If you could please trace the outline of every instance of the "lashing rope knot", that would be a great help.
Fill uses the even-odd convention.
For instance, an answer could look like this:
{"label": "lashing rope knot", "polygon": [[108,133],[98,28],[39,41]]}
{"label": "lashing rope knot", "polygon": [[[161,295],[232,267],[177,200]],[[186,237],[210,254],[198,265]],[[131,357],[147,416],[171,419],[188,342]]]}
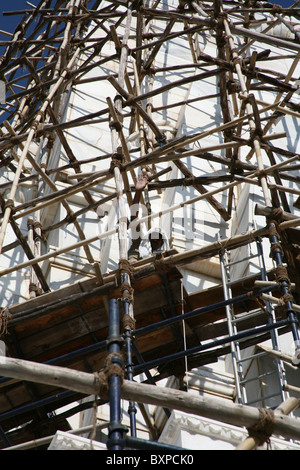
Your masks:
{"label": "lashing rope knot", "polygon": [[11,317],[12,316],[8,309],[9,308],[0,308],[0,337],[8,333],[8,321]]}
{"label": "lashing rope knot", "polygon": [[275,421],[274,416],[274,411],[270,409],[264,408],[259,408],[259,421],[252,426],[247,428],[249,436],[254,438],[258,441],[258,445],[261,445],[265,443],[269,443],[271,435],[273,434]]}
{"label": "lashing rope knot", "polygon": [[134,290],[128,282],[123,282],[121,286],[122,301],[122,299],[127,298],[130,303],[133,304],[134,302]]}
{"label": "lashing rope knot", "polygon": [[134,330],[136,322],[134,318],[133,318],[128,314],[124,314],[122,319],[123,327],[124,329],[129,328],[130,330]]}
{"label": "lashing rope knot", "polygon": [[134,270],[132,266],[128,260],[126,259],[120,259],[119,264],[119,270],[120,274],[124,274],[125,273],[129,275],[132,280],[134,276]]}
{"label": "lashing rope knot", "polygon": [[290,281],[286,267],[282,265],[278,265],[275,271],[276,281],[279,284],[283,281],[287,282],[289,285],[290,287]]}
{"label": "lashing rope knot", "polygon": [[114,374],[119,376],[121,380],[121,385],[124,379],[123,362],[123,358],[121,354],[117,353],[112,353],[107,356],[104,364],[104,368],[98,373],[98,378],[97,378],[100,397],[104,399],[109,399],[109,378]]}

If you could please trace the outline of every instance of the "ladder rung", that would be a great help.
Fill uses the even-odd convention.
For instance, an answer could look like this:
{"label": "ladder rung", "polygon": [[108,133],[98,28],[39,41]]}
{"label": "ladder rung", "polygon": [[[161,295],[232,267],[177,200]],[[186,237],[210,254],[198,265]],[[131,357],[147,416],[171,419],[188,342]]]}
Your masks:
{"label": "ladder rung", "polygon": [[244,261],[248,261],[247,260],[259,257],[259,254],[255,254],[257,255],[251,255],[247,257],[231,262],[230,262],[226,264],[224,262],[224,266],[227,267],[233,266],[233,265],[241,263]]}
{"label": "ladder rung", "polygon": [[279,392],[274,394],[273,394],[263,397],[259,398],[255,400],[250,401],[245,403],[247,405],[251,405],[251,404],[263,401],[277,396],[281,396],[281,393]]}
{"label": "ladder rung", "polygon": [[248,356],[242,359],[237,360],[237,362],[242,363],[240,362],[245,362],[249,360],[258,358],[259,357],[267,355],[267,352],[264,351],[264,352],[259,353],[251,355],[252,356]]}
{"label": "ladder rung", "polygon": [[273,370],[273,371],[268,372],[248,379],[241,380],[240,382],[241,384],[245,384],[249,382],[252,382],[256,380],[259,380],[265,377],[272,375],[278,371]]}
{"label": "ladder rung", "polygon": [[[226,286],[231,285],[239,281],[237,280],[233,280],[235,281],[228,281],[226,282]],[[243,280],[251,279],[253,278],[253,274],[251,275],[250,275],[243,277]]]}
{"label": "ladder rung", "polygon": [[258,310],[250,312],[251,313],[246,313],[239,316],[234,316],[236,317],[232,318],[232,322],[235,323],[242,321],[246,319],[247,319],[258,316],[264,313],[265,312],[261,309],[258,309]]}

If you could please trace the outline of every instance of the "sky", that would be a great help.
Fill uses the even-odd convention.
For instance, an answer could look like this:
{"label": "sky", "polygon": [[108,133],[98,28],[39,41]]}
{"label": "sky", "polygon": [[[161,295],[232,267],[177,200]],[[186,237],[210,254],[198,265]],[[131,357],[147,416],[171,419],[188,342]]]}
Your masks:
{"label": "sky", "polygon": [[[3,11],[14,11],[24,9],[30,9],[30,7],[26,4],[26,0],[0,0],[0,29],[10,32],[13,32],[15,28],[20,21],[23,15],[3,16]],[[39,1],[34,0],[30,3],[37,5]],[[4,37],[1,33],[0,40],[4,40]]]}
{"label": "sky", "polygon": [[[3,15],[3,11],[14,11],[26,9],[30,9],[30,7],[26,4],[26,0],[0,0],[0,30],[8,31],[8,32],[12,33],[17,25],[20,21],[22,19],[22,15],[18,15],[6,16]],[[275,3],[280,5],[284,7],[290,7],[294,2],[294,0],[270,0],[271,3]],[[37,6],[40,2],[40,0],[29,0],[30,3]],[[0,34],[0,40],[6,40],[7,36]]]}

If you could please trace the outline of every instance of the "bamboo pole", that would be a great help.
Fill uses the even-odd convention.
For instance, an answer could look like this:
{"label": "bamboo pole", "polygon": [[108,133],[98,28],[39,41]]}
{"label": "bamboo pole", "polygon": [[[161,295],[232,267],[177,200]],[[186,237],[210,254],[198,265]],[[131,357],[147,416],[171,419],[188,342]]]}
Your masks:
{"label": "bamboo pole", "polygon": [[[202,10],[199,6],[198,10],[199,16],[201,15],[205,16],[205,20],[202,22],[201,18],[197,20],[196,15],[193,19],[191,16],[181,14],[180,11],[173,12],[163,11],[157,11],[153,8],[152,10],[145,11],[145,17],[152,18],[161,18],[166,19],[167,25],[163,34],[156,43],[149,43],[143,46],[141,38],[137,42],[137,47],[129,52],[133,55],[132,56],[136,55],[139,59],[139,67],[141,66],[141,52],[152,48],[152,52],[150,55],[150,60],[145,63],[152,66],[152,61],[155,56],[155,52],[165,43],[165,44],[173,38],[185,34],[190,38],[191,34],[198,31],[204,27],[202,26],[213,28],[217,27],[207,15],[203,15],[204,10]],[[259,234],[268,234],[266,228],[261,231],[249,232],[248,234],[244,234],[235,238],[234,237],[223,241],[220,245],[220,243],[212,244],[203,248],[199,250],[194,250],[191,252],[174,255],[174,257],[166,258],[166,262],[170,265],[178,263],[179,266],[182,263],[187,263],[193,261],[199,257],[206,257],[213,253],[217,253],[218,250],[220,250],[220,246],[228,248],[230,247],[237,246],[234,244],[241,243],[247,243],[255,238]],[[138,161],[133,163],[129,162],[129,166],[125,168],[125,171],[132,169],[140,165],[141,163],[145,165],[148,161],[154,163],[155,161],[160,162],[166,161],[170,161],[174,160],[174,162],[179,161],[184,158],[190,155],[197,155],[197,153],[191,151],[187,151],[179,154],[175,154],[176,150],[182,149],[182,145],[184,141],[175,141],[167,147],[163,147],[155,154],[149,156],[147,155],[148,160]],[[61,21],[67,21],[67,28],[65,32],[64,38],[63,48],[67,48],[69,46],[65,40],[67,36],[66,31],[70,32],[70,25],[73,20],[78,21],[85,21],[89,18],[97,19],[118,16],[122,17],[124,13],[113,12],[111,7],[109,13],[104,13],[92,15],[90,14],[80,14],[80,17],[77,13],[71,16],[66,16],[62,15],[58,20],[54,15],[45,19],[45,21],[52,20],[57,20],[57,23],[61,23]],[[186,139],[185,143],[192,143],[208,135],[212,134],[216,132],[232,133],[235,126],[242,126],[246,119],[252,119],[256,126],[258,121],[255,121],[255,117],[256,119],[258,115],[253,112],[253,114],[247,114],[247,116],[240,116],[240,120],[231,120],[227,123],[225,123],[226,127],[218,126],[214,129],[208,134],[195,135],[190,138],[196,140],[190,140]],[[45,207],[56,202],[59,202],[65,198],[72,194],[76,194],[80,189],[85,188],[91,187],[95,184],[101,183],[107,179],[105,178],[111,178],[112,175],[105,174],[105,176],[103,172],[102,179],[96,178],[93,177],[93,180],[85,181],[82,186],[76,186],[76,188],[70,188],[70,193],[68,187],[66,192],[62,195],[57,192],[54,187],[52,188],[55,192],[55,196],[51,194],[52,199],[47,203],[44,201]],[[154,94],[152,93],[159,93],[172,89],[173,86],[179,86],[180,83],[174,84],[168,85],[168,87],[163,89],[151,90],[151,94],[139,95],[132,98],[130,90],[129,92],[125,97],[127,101],[131,106],[135,106],[130,100],[137,100],[137,103],[140,107],[140,100],[146,96],[149,100]],[[41,136],[45,133],[50,130],[50,127],[46,128],[46,125],[43,129],[38,125],[42,122],[42,118],[40,118],[37,127],[36,131],[32,138],[31,129],[28,134],[18,137],[18,139],[14,138],[9,139],[10,144],[18,142],[22,142],[27,139],[31,139],[31,143],[35,136]],[[241,179],[234,182],[234,184],[226,185],[221,188],[219,188],[214,192],[209,192],[209,195],[216,194],[222,191],[230,190],[243,181],[250,183],[252,178],[252,184],[257,184],[257,181],[254,181],[255,177],[254,175],[250,175],[247,181]],[[286,114],[290,114],[298,118],[300,114],[291,109],[283,108],[282,101],[279,105],[277,99],[275,104],[268,107],[260,111],[261,114],[267,109],[271,109],[271,106],[275,106],[274,107],[275,112],[284,112],[285,109]],[[241,141],[237,142],[226,142],[226,145],[212,147],[216,150],[221,150],[226,149],[228,156],[232,151],[234,149],[239,148],[245,144]],[[95,235],[95,237],[79,242],[79,244],[72,245],[72,247],[63,248],[54,252],[53,256],[57,256],[57,254],[64,253],[66,249],[72,251],[73,247],[84,246],[97,240],[101,237]],[[173,35],[169,33],[171,29],[170,25],[174,24],[178,21],[182,21],[187,29],[179,32],[177,32]],[[24,94],[18,96],[23,96],[30,97],[33,99],[38,96],[38,87],[36,87],[32,90],[24,90]],[[151,117],[147,122],[151,130],[155,129],[157,137],[161,137],[161,133],[159,134],[160,130]],[[182,207],[181,203],[180,205],[169,207],[166,212],[160,212],[154,215],[154,217],[159,216],[163,213],[167,213],[180,207]],[[17,51],[17,47],[20,45],[27,44],[31,41],[26,39],[26,43],[24,43],[22,37],[20,42],[15,41],[14,48],[12,51]],[[283,229],[291,225],[298,224],[299,220],[295,220],[295,219],[286,225],[286,222],[279,226]],[[29,210],[33,211],[39,210],[43,207],[39,205],[33,200],[32,202],[34,207]],[[282,42],[278,42],[276,38],[270,38],[268,35],[267,39],[273,42],[271,44],[276,44],[282,47]],[[116,180],[117,187],[120,188],[121,186],[121,172],[118,173]],[[117,59],[118,55],[111,55],[102,62],[103,65],[109,60]],[[71,72],[71,74],[74,78],[79,72],[85,73],[84,66],[80,72],[76,70]],[[189,28],[190,20],[198,22],[197,26]],[[131,390],[130,395],[131,400],[135,393],[137,394],[142,393],[138,390],[135,391]],[[95,39],[91,46],[92,48],[95,44],[95,54],[97,54],[97,41]],[[168,392],[166,396],[168,401],[166,406],[170,405],[169,404],[169,397],[175,400],[175,397],[171,396]],[[191,204],[198,200],[202,200],[202,197],[186,202],[187,204]],[[115,230],[102,234],[104,239],[109,234],[115,233]],[[16,218],[21,217],[31,212],[21,212]],[[200,150],[198,155],[204,155],[204,152],[208,150],[208,148]],[[293,86],[286,83],[286,89],[292,90]],[[38,262],[43,259],[40,256],[31,262]],[[3,241],[0,236],[0,251],[2,251],[2,247]],[[256,40],[260,40],[263,36],[253,36]],[[284,191],[284,188],[277,185],[276,189]],[[190,83],[189,79],[181,82],[182,84],[186,83]],[[146,389],[151,396],[153,391],[151,388],[150,390]],[[123,147],[123,151],[127,152],[126,151],[126,147],[124,147],[124,141],[122,141]],[[148,398],[142,399],[140,398],[139,401],[143,401],[145,403]],[[291,45],[286,41],[285,41],[285,46],[288,47]],[[257,103],[265,106],[265,103],[257,101]],[[210,406],[214,407],[214,402],[209,402]],[[82,51],[83,44],[84,43],[80,42],[80,47]],[[233,32],[235,27],[236,26],[232,25],[231,30]],[[15,181],[20,181],[16,174]],[[162,398],[155,397],[155,400],[162,400]],[[246,36],[246,32],[242,30],[242,34]],[[246,86],[247,94],[250,87]],[[141,116],[144,120],[144,115],[141,111]],[[220,73],[216,69],[213,73]],[[181,400],[183,403],[185,400],[185,396]],[[65,56],[60,56],[60,59],[64,59]],[[136,107],[137,113],[141,110]],[[264,34],[264,39],[266,42],[266,34]],[[47,81],[42,83],[43,87],[47,82]],[[36,124],[35,120],[31,127],[32,127]],[[103,44],[107,39],[103,40],[101,37]],[[151,74],[153,78],[155,71]],[[59,70],[59,63],[56,70]],[[24,164],[26,157],[26,155],[23,160]],[[204,195],[203,197],[204,199],[208,196]],[[241,106],[244,107],[244,101]],[[12,197],[14,195],[12,191],[11,193]],[[240,413],[235,412],[237,416]],[[45,11],[43,14],[48,15]],[[237,11],[237,16],[238,18],[239,13]],[[200,78],[201,74],[199,74],[198,79]],[[55,129],[54,125],[51,130]],[[69,77],[65,77],[66,81]],[[224,81],[221,85],[225,85]],[[256,150],[259,151],[257,147],[256,145]],[[139,219],[138,223],[142,222]],[[73,39],[69,37],[70,41]],[[278,81],[278,85],[280,85],[279,80]],[[125,389],[127,384],[125,382]],[[49,110],[50,106],[48,106],[48,111]],[[121,134],[118,135],[122,138]],[[20,37],[17,34],[16,37]],[[35,54],[33,49],[33,55]],[[139,74],[141,72],[139,68]],[[58,38],[58,43],[60,40]],[[249,77],[251,75],[246,75]],[[17,99],[19,97],[14,97]],[[73,124],[75,127],[75,122]],[[218,65],[221,67],[221,64]],[[80,121],[77,121],[78,124]],[[139,397],[142,397],[140,394]],[[298,48],[299,46],[296,44]],[[94,63],[92,66],[94,67]],[[248,81],[250,81],[250,77]],[[4,143],[4,141],[0,143]],[[272,169],[276,168],[276,166]],[[249,424],[247,421],[247,425]],[[274,84],[275,86],[275,79]]]}
{"label": "bamboo pole", "polygon": [[292,385],[284,384],[283,389],[284,390],[288,392],[289,393],[296,393],[298,396],[300,393],[300,387],[297,387]]}
{"label": "bamboo pole", "polygon": [[280,230],[284,230],[288,228],[295,227],[296,227],[300,225],[300,218],[297,218],[293,220],[287,220],[289,221],[282,222],[279,224],[279,228]]}
{"label": "bamboo pole", "polygon": [[[68,188],[62,189],[64,190],[59,190],[46,196],[42,196],[31,201],[27,203],[21,204],[15,207],[16,212],[29,205],[33,205],[33,207],[30,207],[15,215],[15,219],[21,218],[31,213],[42,209],[52,204],[54,204],[67,198],[73,195],[90,188],[96,185],[103,183],[112,178],[112,176],[109,172],[109,170],[105,170],[103,171],[94,173],[94,174],[84,179]],[[107,175],[102,178],[99,178],[100,175]],[[39,201],[44,201],[40,203]]]}
{"label": "bamboo pole", "polygon": [[[132,295],[131,280],[128,266],[121,268],[128,260],[128,221],[125,203],[123,196],[122,174],[117,164],[113,167],[116,188],[118,208],[119,208],[119,224],[118,231],[119,253],[119,262],[121,281],[122,300],[125,315],[129,315],[131,319],[134,319],[133,304],[131,299]],[[124,34],[120,46],[121,50],[120,55],[120,62],[119,66],[117,84],[123,89],[125,84],[125,80],[128,57],[128,41],[132,19],[132,12],[133,6],[130,2],[127,9],[126,24]],[[122,110],[122,100],[118,94],[115,98],[115,112],[110,99],[107,99],[114,121],[111,129],[112,143],[112,151],[118,153],[118,137],[121,141],[122,148],[125,149],[125,155],[129,160],[129,155],[119,120],[115,121],[118,118],[117,113],[121,116]],[[129,190],[129,185],[126,171],[123,180]],[[129,202],[133,201],[130,193]]]}
{"label": "bamboo pole", "polygon": [[[300,405],[300,399],[294,398],[295,397],[290,397],[276,408],[276,411],[283,414],[283,415],[287,415],[295,409],[299,407]],[[260,445],[260,440],[255,437],[248,437],[245,441],[238,445],[235,450],[252,450]]]}
{"label": "bamboo pole", "polygon": [[[205,417],[239,427],[250,427],[259,422],[259,409],[250,406],[235,404],[225,399],[195,396],[182,391],[124,380],[121,389],[121,397],[126,400],[130,400],[169,408]],[[105,384],[97,373],[92,374],[57,366],[53,366],[1,356],[0,361],[0,374],[5,377],[34,382],[71,390],[88,395],[101,394],[101,389]],[[274,434],[293,439],[300,439],[299,420],[282,415],[278,412],[274,412]]]}
{"label": "bamboo pole", "polygon": [[[236,51],[235,44],[233,38],[231,34],[232,26],[229,26],[228,21],[224,18],[224,26],[225,32],[227,36],[230,49],[234,59],[235,67],[238,77],[241,88],[243,99],[247,100],[245,106],[247,113],[249,121],[250,131],[254,136],[253,141],[254,148],[256,156],[258,166],[258,170],[262,171],[264,168],[262,157],[260,144],[258,136],[255,134],[257,130],[255,120],[255,112],[254,108],[250,104],[248,100],[249,96],[244,80],[242,72],[241,63],[241,59]],[[260,181],[262,188],[265,200],[267,206],[272,206],[269,192],[266,179],[265,177],[261,177]],[[251,118],[248,114],[252,114]]]}
{"label": "bamboo pole", "polygon": [[[282,305],[282,303],[281,299],[278,298],[267,294],[262,294],[261,297],[262,299],[278,305]],[[300,306],[294,303],[292,303],[292,309],[297,312],[300,312]]]}
{"label": "bamboo pole", "polygon": [[282,47],[282,48],[290,50],[290,49],[300,53],[300,45],[291,41],[287,41],[274,36],[270,36],[266,34],[244,28],[244,27],[232,25],[231,28],[232,32],[258,41],[264,43],[274,46]]}
{"label": "bamboo pole", "polygon": [[[152,218],[161,216],[161,215],[180,208],[185,205],[192,204],[198,201],[209,197],[220,192],[233,187],[240,184],[242,180],[237,179],[235,182],[229,183],[225,185],[220,188],[217,188],[201,195],[191,199],[167,208],[156,213],[153,213],[149,216],[142,217],[135,221],[131,222],[131,227],[135,227],[138,224],[146,221],[148,217]],[[264,169],[265,174],[271,173],[275,169],[279,168],[287,163],[285,161]],[[247,178],[243,178],[243,181],[251,183],[256,176],[256,172],[250,174]],[[288,160],[291,162],[299,158],[298,155],[294,157]],[[190,153],[188,150],[184,155],[194,154],[194,152]],[[298,223],[294,221],[295,225]],[[286,224],[284,221],[282,224]]]}
{"label": "bamboo pole", "polygon": [[139,101],[141,97],[131,97],[127,91],[121,86],[118,80],[117,80],[112,76],[108,78],[109,81],[114,87],[119,94],[125,98],[126,102],[127,105],[131,105],[135,107],[137,111],[147,123],[153,131],[157,137],[158,141],[163,141],[164,139],[163,135],[160,130],[156,124],[149,116],[142,106],[139,105],[137,101]]}
{"label": "bamboo pole", "polygon": [[[295,115],[292,111],[286,110],[285,106],[284,108],[285,103],[288,103],[289,99],[291,98],[292,92],[289,92],[283,100],[281,100],[283,93],[281,89],[280,93],[276,95],[275,102],[281,101],[277,107],[277,110],[282,113],[291,115]],[[299,51],[293,62],[286,76],[285,75],[284,83],[288,83],[292,76],[295,70],[300,58],[300,53]],[[275,113],[271,119],[270,119],[266,125],[263,130],[263,135],[265,135],[274,123],[276,121],[277,117],[276,112]],[[248,156],[247,155],[246,160],[250,159],[252,155],[251,151]],[[262,101],[257,99],[257,103],[260,103],[264,105]],[[300,116],[296,116],[294,117],[298,117]]]}
{"label": "bamboo pole", "polygon": [[[43,179],[46,183],[53,191],[57,192],[57,188],[55,184],[36,162],[28,151],[27,158],[32,166],[36,171]],[[77,230],[79,236],[83,241],[84,237],[84,234],[81,227],[75,217],[73,221],[75,227]],[[94,260],[88,246],[84,244],[84,249],[86,252],[87,259],[91,264]],[[72,214],[72,212],[69,205],[65,199],[62,199],[61,201],[68,214]],[[52,110],[51,113],[48,105],[48,111],[53,118],[55,117]],[[87,197],[89,202],[92,198]],[[14,129],[10,129],[12,133]],[[85,191],[82,192],[85,194]],[[69,156],[71,158],[70,153]]]}
{"label": "bamboo pole", "polygon": [[[24,443],[17,444],[0,450],[9,451],[22,450],[35,449],[41,446],[45,446],[45,444],[50,444],[56,434],[51,435],[31,440]],[[80,434],[81,435],[94,431],[95,427],[97,431],[107,428],[109,425],[109,423],[106,422],[102,423],[97,423],[95,426],[94,424],[75,429],[68,430],[68,433],[74,435]]]}
{"label": "bamboo pole", "polygon": [[[10,192],[9,197],[9,201],[14,201],[20,177],[24,162],[28,155],[31,143],[36,133],[39,124],[48,106],[51,102],[59,88],[62,84],[73,64],[76,60],[80,52],[80,47],[74,53],[66,68],[62,73],[44,101],[29,132],[28,137],[20,158],[14,179]],[[5,210],[3,219],[0,231],[0,253],[1,255],[5,235],[10,215],[11,215],[12,207],[8,205]]]}
{"label": "bamboo pole", "polygon": [[[262,350],[266,352],[269,355],[289,364],[289,366],[297,370],[297,365],[296,367],[293,363],[293,356],[292,356],[281,351],[278,351],[270,348],[263,344],[258,344],[257,347]],[[284,390],[286,390],[285,386],[287,385],[284,385]]]}
{"label": "bamboo pole", "polygon": [[[169,265],[175,265],[186,264],[195,261],[196,258],[208,258],[218,253],[223,248],[231,249],[248,243],[258,237],[267,236],[269,232],[267,228],[263,228],[256,230],[250,231],[243,234],[228,238],[205,246],[199,249],[192,250],[175,255],[171,255],[165,258],[164,262]],[[0,272],[0,277],[15,271],[52,258],[64,253],[74,250],[83,246],[94,242],[98,240],[105,239],[117,233],[118,228],[117,227],[110,230],[65,247],[59,249],[55,249],[52,253],[48,253],[39,257],[2,270]],[[134,221],[129,225],[129,228],[133,228],[143,219],[139,219]],[[195,199],[208,197],[209,193],[202,195]],[[154,216],[158,216],[162,213],[155,213]],[[183,203],[177,206],[182,208]],[[170,210],[174,210],[173,206]]]}
{"label": "bamboo pole", "polygon": [[117,233],[117,228],[108,231],[102,234],[96,235],[92,237],[84,239],[78,242],[63,248],[58,249],[54,249],[54,252],[49,252],[37,258],[35,258],[11,267],[0,271],[0,277],[6,274],[8,274],[16,270],[22,269],[30,266],[36,263],[39,263],[57,256],[68,252],[92,243],[99,240],[109,237]]}
{"label": "bamboo pole", "polygon": [[[145,160],[149,159],[153,157],[159,158],[159,156],[165,154],[169,153],[174,152],[179,149],[184,145],[188,145],[200,140],[206,137],[225,130],[235,126],[240,123],[254,116],[254,112],[250,112],[246,116],[242,116],[231,121],[204,132],[198,133],[191,137],[187,137],[185,136],[169,143],[159,149],[155,150],[151,153],[147,154],[144,158]],[[237,142],[217,144],[213,147],[209,147],[205,149],[201,149],[196,151],[191,150],[190,156],[199,153],[203,153],[203,151],[208,151],[212,149],[223,148],[227,145],[231,145],[232,146],[237,145],[241,145]],[[261,114],[273,108],[276,108],[277,102],[257,111]],[[131,164],[137,166],[137,161],[124,165],[128,168]],[[181,156],[182,159],[185,156],[189,156],[186,154]],[[177,158],[180,158],[179,154]],[[165,161],[160,159],[159,161]]]}
{"label": "bamboo pole", "polygon": [[[33,200],[34,207],[26,210],[19,214],[15,214],[15,219],[19,218],[41,209],[53,203],[58,202],[66,197],[81,191],[83,191],[95,185],[103,182],[112,177],[109,170],[105,170],[95,173],[81,180],[78,184],[66,189],[65,189],[44,197],[44,198],[49,199],[53,198],[53,202],[49,200],[38,205],[39,198],[35,201]],[[139,159],[125,164],[124,169],[126,170],[132,167],[138,166],[147,161],[151,162],[152,161],[166,161],[174,159],[178,159],[187,157],[191,155],[198,155],[205,154],[217,147],[222,148],[229,145],[234,146],[239,146],[240,144],[236,142],[221,144],[219,146],[207,147],[197,150],[188,150],[179,154],[171,154],[166,157],[160,157],[159,155],[165,153],[164,146],[162,149],[156,150]],[[287,163],[298,159],[300,157],[296,156],[271,168],[279,168]],[[181,147],[183,143],[179,142],[170,150],[170,152],[177,148]],[[28,203],[16,206],[15,211],[18,211]],[[103,175],[103,179],[98,181],[95,179],[101,175]],[[267,167],[264,171],[271,171]],[[209,134],[215,132],[209,130]],[[197,140],[198,136],[191,140]],[[244,120],[247,117],[243,117]]]}
{"label": "bamboo pole", "polygon": [[[261,204],[256,204],[255,209],[255,214],[257,215],[261,215],[266,217],[270,217],[272,213],[272,208],[260,205]],[[282,215],[285,220],[294,220],[298,219],[297,215],[284,211],[283,210]]]}

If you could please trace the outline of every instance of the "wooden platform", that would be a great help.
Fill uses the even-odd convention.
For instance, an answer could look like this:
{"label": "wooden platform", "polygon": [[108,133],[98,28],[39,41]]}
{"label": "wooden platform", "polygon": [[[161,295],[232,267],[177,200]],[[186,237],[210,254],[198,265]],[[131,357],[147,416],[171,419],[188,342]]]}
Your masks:
{"label": "wooden platform", "polygon": [[[11,318],[8,324],[8,334],[3,338],[7,345],[7,355],[41,363],[46,362],[88,372],[98,372],[102,367],[107,354],[108,318],[108,302],[110,298],[119,298],[121,294],[118,273],[111,273],[101,286],[95,278],[87,280],[14,306],[10,310]],[[158,272],[151,262],[138,270],[133,280],[136,330],[140,331],[145,326],[154,324],[170,317],[182,314],[182,304],[186,313],[201,307],[216,304],[224,299],[221,285],[188,296],[185,291],[182,299],[181,274],[175,267],[169,269],[167,273]],[[62,429],[68,428],[67,421],[54,419],[49,420],[49,414],[57,408],[82,397],[52,387],[2,378],[0,382],[0,425],[4,431],[27,422],[32,423],[14,438],[14,442],[23,441],[25,431],[27,440],[36,434],[40,437],[49,434],[53,426]],[[151,361],[184,350],[182,322],[153,330],[146,334],[137,334],[134,343],[134,364]],[[186,341],[187,348],[198,346],[202,341],[228,334],[225,319],[225,308],[215,308],[211,311],[185,321]],[[218,356],[227,351],[225,347],[194,355],[189,360],[189,367],[195,367],[216,361]],[[184,371],[184,359],[167,362],[156,370],[158,376],[182,375]],[[254,288],[255,277],[246,281],[242,280],[233,285],[233,296],[247,293]],[[257,301],[251,298],[236,306],[236,312],[245,312],[258,307]],[[243,329],[266,323],[266,317],[263,312],[256,319],[242,323]],[[120,302],[120,316],[122,316],[122,307]],[[2,442],[2,448],[7,446]]]}
{"label": "wooden platform", "polygon": [[[173,360],[172,354],[184,351],[184,340],[187,349],[194,348],[209,340],[213,347],[189,355],[187,363],[189,369],[213,363],[221,356],[230,352],[230,344],[214,347],[213,340],[228,335],[225,307],[215,305],[224,300],[223,289],[220,285],[189,295],[182,289],[181,275],[176,266],[177,257],[170,253],[166,272],[151,260],[135,263],[132,284],[134,291],[134,314],[136,322],[133,350],[134,366],[164,358],[155,370],[151,370],[155,380],[172,375],[183,376],[186,366],[184,358]],[[98,372],[103,366],[107,353],[108,321],[108,299],[121,297],[119,272],[113,272],[104,276],[101,281],[96,278],[84,280],[62,289],[48,293],[11,307],[9,311],[8,333],[1,337],[6,343],[8,356],[36,362],[59,365],[86,372]],[[18,427],[15,431],[7,433],[12,445],[55,433],[57,429],[66,430],[70,427],[64,415],[56,417],[55,410],[82,398],[80,395],[53,387],[4,378],[0,378],[0,425],[4,433]],[[259,313],[254,317],[246,317],[239,324],[240,331],[267,324],[267,317],[261,302],[247,294],[256,288],[255,281],[258,277],[254,276],[232,284],[232,297],[243,295],[245,299],[234,306],[235,314],[242,314],[258,308]],[[288,266],[290,278],[296,285],[295,302],[299,304],[299,231],[291,230],[283,241],[287,260],[292,259]],[[207,306],[213,306],[209,310],[185,320],[185,329],[181,321],[159,328],[156,324],[171,317],[181,316],[182,312],[191,312]],[[269,332],[258,337],[250,337],[239,344],[241,348],[269,339]],[[192,259],[205,259],[211,253],[204,250],[190,252]],[[144,333],[143,328],[149,325],[156,325],[150,332]],[[3,436],[0,448],[4,448],[8,445]],[[278,308],[277,316],[280,320],[284,314]],[[267,276],[271,281],[274,277],[271,271]],[[120,301],[120,318],[122,318],[122,305]],[[273,292],[273,296],[280,296],[279,292]],[[183,266],[181,258],[178,265]]]}

